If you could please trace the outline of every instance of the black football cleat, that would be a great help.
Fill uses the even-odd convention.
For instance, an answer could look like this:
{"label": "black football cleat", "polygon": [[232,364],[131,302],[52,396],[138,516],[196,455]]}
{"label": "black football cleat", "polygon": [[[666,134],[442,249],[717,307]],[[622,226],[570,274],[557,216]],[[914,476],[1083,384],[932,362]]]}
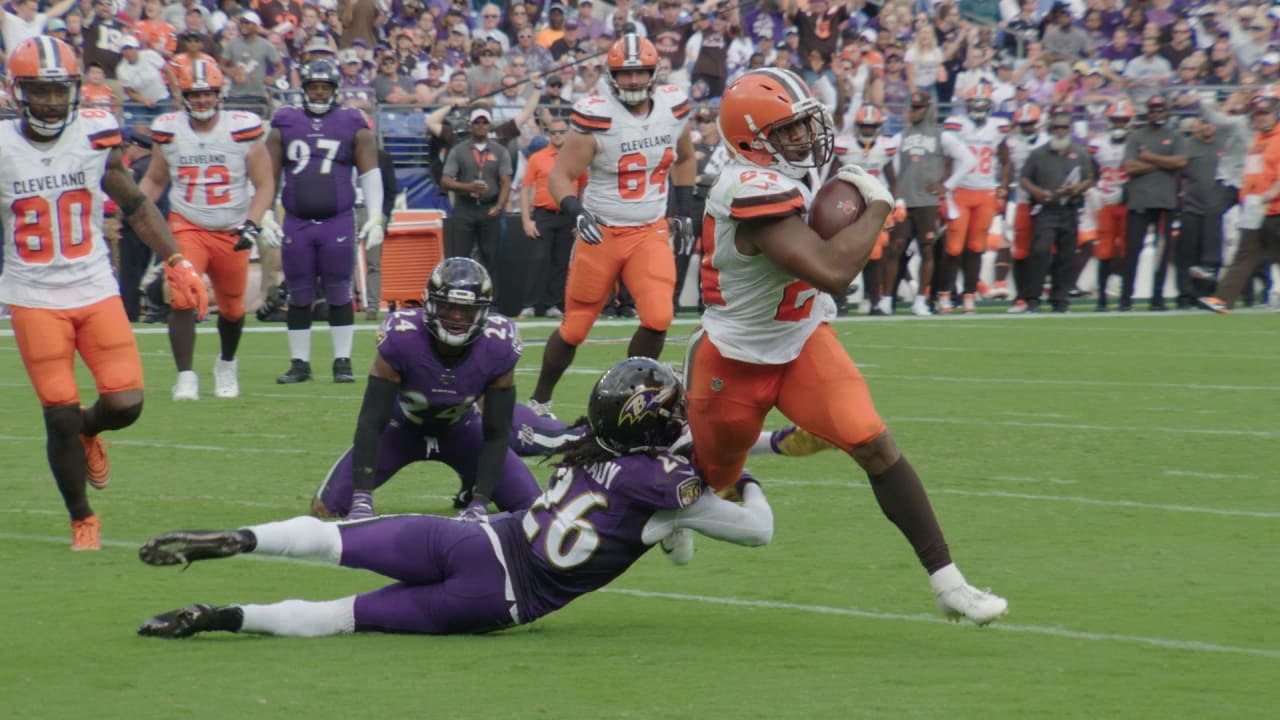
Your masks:
{"label": "black football cleat", "polygon": [[142,636],[172,639],[186,638],[202,632],[217,631],[238,631],[243,621],[243,611],[237,607],[216,607],[200,604],[195,604],[150,618],[139,627],[138,634]]}
{"label": "black football cleat", "polygon": [[352,371],[351,358],[335,358],[332,369],[333,379],[334,383],[354,383],[356,379]]}
{"label": "black football cleat", "polygon": [[156,536],[147,541],[139,550],[139,557],[144,563],[157,566],[167,566],[191,563],[198,560],[213,559],[229,557],[252,550],[256,545],[256,537],[248,530],[223,530],[219,531],[176,531]]}
{"label": "black football cleat", "polygon": [[311,370],[309,362],[296,359],[292,359],[290,368],[287,372],[276,379],[277,384],[295,384],[310,381],[312,378]]}

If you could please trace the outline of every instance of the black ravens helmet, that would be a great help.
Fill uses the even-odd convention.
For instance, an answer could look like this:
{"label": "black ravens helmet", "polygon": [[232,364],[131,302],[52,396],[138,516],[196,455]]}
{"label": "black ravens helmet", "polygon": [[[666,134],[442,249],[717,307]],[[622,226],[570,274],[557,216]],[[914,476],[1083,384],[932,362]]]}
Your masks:
{"label": "black ravens helmet", "polygon": [[[337,95],[340,84],[340,76],[337,68],[332,61],[325,59],[316,59],[306,63],[299,72],[300,84],[304,94],[303,103],[307,112],[313,115],[325,115],[337,105]],[[327,99],[313,99],[308,91],[308,84],[326,84],[330,86]]]}
{"label": "black ravens helmet", "polygon": [[587,417],[598,444],[605,449],[619,455],[651,450],[664,450],[679,438],[683,430],[685,419],[685,401],[683,388],[675,372],[667,365],[646,357],[632,357],[615,364],[597,381],[589,399]]}
{"label": "black ravens helmet", "polygon": [[429,278],[424,294],[424,312],[427,326],[437,340],[449,346],[462,346],[474,342],[480,335],[486,323],[489,309],[493,301],[493,287],[488,271],[476,261],[465,257],[454,257],[446,259],[436,266]]}

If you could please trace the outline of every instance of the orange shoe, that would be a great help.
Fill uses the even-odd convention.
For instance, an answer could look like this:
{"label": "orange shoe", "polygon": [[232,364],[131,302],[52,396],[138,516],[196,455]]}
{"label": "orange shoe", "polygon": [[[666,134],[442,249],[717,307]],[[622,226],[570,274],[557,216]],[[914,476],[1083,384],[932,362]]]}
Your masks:
{"label": "orange shoe", "polygon": [[106,488],[109,483],[109,464],[106,449],[111,445],[97,436],[90,437],[82,434],[80,438],[83,445],[86,457],[88,472],[88,482],[96,489],[101,490]]}
{"label": "orange shoe", "polygon": [[94,551],[101,550],[100,525],[97,515],[92,515],[82,520],[75,520],[71,521],[72,533],[71,551]]}

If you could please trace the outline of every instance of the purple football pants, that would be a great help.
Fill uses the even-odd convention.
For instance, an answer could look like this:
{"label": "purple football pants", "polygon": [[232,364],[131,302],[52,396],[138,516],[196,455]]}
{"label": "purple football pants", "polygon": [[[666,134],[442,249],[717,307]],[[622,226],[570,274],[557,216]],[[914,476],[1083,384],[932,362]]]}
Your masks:
{"label": "purple football pants", "polygon": [[308,307],[315,301],[317,277],[324,289],[325,300],[333,308],[351,303],[351,284],[355,266],[356,236],[354,213],[350,210],[332,218],[316,221],[296,218],[286,214],[283,226],[282,264],[289,292],[288,304],[299,307]]}
{"label": "purple football pants", "polygon": [[514,598],[508,594],[508,576],[496,553],[497,537],[487,526],[437,516],[399,515],[339,525],[343,546],[341,566],[369,570],[399,581],[378,590],[356,596],[354,616],[357,631],[437,634],[481,633],[516,625]]}

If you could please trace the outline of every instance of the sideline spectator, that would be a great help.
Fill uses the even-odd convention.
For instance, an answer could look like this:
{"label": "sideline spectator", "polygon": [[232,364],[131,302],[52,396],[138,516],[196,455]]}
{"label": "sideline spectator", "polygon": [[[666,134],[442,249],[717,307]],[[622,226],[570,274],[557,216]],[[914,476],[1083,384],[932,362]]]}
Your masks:
{"label": "sideline spectator", "polygon": [[1168,124],[1169,118],[1168,106],[1163,96],[1154,94],[1146,101],[1147,123],[1131,132],[1126,141],[1124,168],[1130,177],[1125,190],[1125,197],[1129,210],[1126,222],[1126,245],[1122,292],[1119,308],[1122,312],[1131,309],[1137,266],[1149,227],[1155,225],[1156,256],[1150,310],[1164,311],[1163,288],[1171,255],[1171,217],[1178,205],[1178,175],[1187,163],[1184,141],[1180,132]]}

